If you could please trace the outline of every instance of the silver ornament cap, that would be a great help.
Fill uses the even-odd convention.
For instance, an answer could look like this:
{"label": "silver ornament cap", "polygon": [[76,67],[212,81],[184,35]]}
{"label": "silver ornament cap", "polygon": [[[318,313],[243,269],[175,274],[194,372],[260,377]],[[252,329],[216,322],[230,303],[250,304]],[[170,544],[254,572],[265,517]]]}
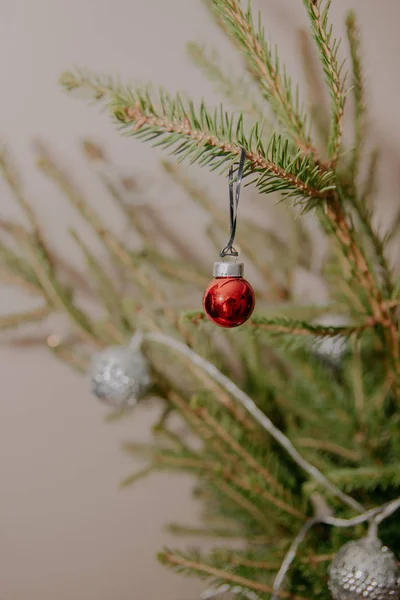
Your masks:
{"label": "silver ornament cap", "polygon": [[328,585],[334,600],[359,600],[365,598],[376,600],[399,600],[400,594],[400,573],[395,555],[375,537],[366,537],[356,541],[352,541],[344,545],[333,559],[329,571],[329,578]]}
{"label": "silver ornament cap", "polygon": [[[339,334],[333,337],[314,338],[311,343],[311,349],[314,355],[320,359],[327,361],[335,365],[339,365],[346,353],[348,348],[348,342],[345,336]],[[350,325],[349,319],[342,315],[324,315],[312,322],[316,326],[321,325],[325,327],[345,327]]]}
{"label": "silver ornament cap", "polygon": [[95,354],[92,358],[90,373],[93,393],[100,399],[117,408],[127,408],[136,405],[148,389],[151,383],[149,367],[146,359],[139,349],[129,346],[111,346]]}
{"label": "silver ornament cap", "polygon": [[243,277],[244,271],[244,264],[239,262],[226,262],[220,261],[214,263],[213,270],[213,277]]}

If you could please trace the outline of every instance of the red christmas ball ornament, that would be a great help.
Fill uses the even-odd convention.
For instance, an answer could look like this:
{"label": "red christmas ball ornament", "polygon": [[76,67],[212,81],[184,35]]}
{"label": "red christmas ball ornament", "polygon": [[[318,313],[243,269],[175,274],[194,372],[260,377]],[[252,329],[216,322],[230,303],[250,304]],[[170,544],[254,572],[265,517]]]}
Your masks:
{"label": "red christmas ball ornament", "polygon": [[217,325],[224,328],[231,328],[239,326],[248,320],[254,310],[255,302],[255,295],[252,287],[247,280],[243,279],[243,263],[223,262],[216,262],[214,265],[214,278],[205,291],[203,298],[203,308],[208,318]]}

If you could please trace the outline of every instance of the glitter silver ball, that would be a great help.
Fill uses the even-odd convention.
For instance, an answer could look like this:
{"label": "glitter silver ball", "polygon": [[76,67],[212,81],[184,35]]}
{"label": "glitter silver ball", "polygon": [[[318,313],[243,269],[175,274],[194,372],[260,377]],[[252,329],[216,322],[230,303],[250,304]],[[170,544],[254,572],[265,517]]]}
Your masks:
{"label": "glitter silver ball", "polygon": [[151,382],[148,364],[143,354],[137,349],[121,346],[112,346],[93,355],[90,372],[93,393],[99,398],[118,408],[125,408],[134,406],[146,392]]}
{"label": "glitter silver ball", "polygon": [[377,539],[371,539],[366,537],[356,541],[352,541],[344,545],[336,555],[331,564],[329,572],[329,580],[328,585],[334,600],[359,600],[363,598],[369,598],[373,600],[398,600],[400,596],[400,572],[394,554]]}

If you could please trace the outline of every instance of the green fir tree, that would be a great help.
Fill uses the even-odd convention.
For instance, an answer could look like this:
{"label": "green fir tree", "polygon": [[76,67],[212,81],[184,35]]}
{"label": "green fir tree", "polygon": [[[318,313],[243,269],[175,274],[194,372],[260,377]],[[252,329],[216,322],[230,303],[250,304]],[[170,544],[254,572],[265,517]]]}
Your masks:
{"label": "green fir tree", "polygon": [[[331,559],[345,542],[365,535],[370,521],[400,495],[400,364],[398,312],[400,285],[390,259],[390,245],[398,234],[400,218],[384,233],[375,226],[376,152],[367,153],[364,85],[358,29],[353,11],[346,16],[350,60],[341,64],[326,0],[303,0],[330,99],[329,111],[317,95],[319,87],[309,59],[313,42],[302,32],[301,41],[313,103],[307,107],[264,31],[260,17],[238,0],[203,0],[215,20],[240,53],[245,70],[240,78],[227,77],[216,53],[193,43],[187,48],[194,63],[238,109],[232,113],[221,105],[215,109],[161,89],[128,87],[111,78],[80,71],[65,72],[60,81],[68,92],[84,91],[107,110],[120,131],[163,148],[178,159],[226,174],[245,149],[244,178],[260,195],[279,194],[283,203],[274,208],[284,221],[282,237],[248,219],[240,220],[238,240],[243,258],[259,272],[256,313],[240,330],[217,330],[198,309],[185,312],[170,299],[196,293],[199,300],[209,278],[204,266],[150,206],[135,206],[125,202],[128,183],[110,175],[113,169],[101,148],[88,141],[83,148],[115,202],[141,241],[141,250],[129,249],[107,226],[46,149],[38,148],[38,168],[59,187],[104,246],[113,269],[101,264],[76,231],[71,232],[86,262],[91,284],[51,250],[37,217],[25,197],[19,178],[5,150],[0,157],[2,173],[28,221],[28,227],[1,221],[0,281],[20,286],[43,301],[35,311],[2,317],[0,327],[12,329],[47,318],[53,311],[68,314],[72,334],[63,341],[48,339],[48,345],[58,358],[85,373],[91,353],[113,344],[127,344],[137,330],[144,335],[143,349],[152,367],[154,385],[151,393],[160,399],[163,414],[154,428],[154,443],[146,448],[132,441],[124,445],[126,452],[143,453],[148,465],[122,482],[125,487],[158,470],[178,470],[197,475],[196,495],[204,505],[205,525],[169,524],[172,532],[216,538],[214,551],[163,549],[159,560],[179,572],[205,579],[212,590],[230,589],[238,598],[328,600],[327,573]],[[329,291],[329,303],[313,306],[299,302],[292,285],[295,269],[312,272],[310,257],[314,239],[302,222],[311,211],[329,249],[319,274]],[[164,163],[166,173],[214,220],[206,234],[218,245],[227,230],[227,218],[221,207],[174,162]],[[379,527],[379,537],[400,557],[399,521],[393,505]],[[96,319],[82,307],[74,290],[84,290],[102,305],[102,317]],[[353,96],[353,136],[349,147],[343,144],[343,119],[348,96]],[[187,434],[177,434],[172,417],[177,412],[187,427]],[[341,317],[340,325],[323,324],[326,315]],[[165,240],[174,248],[169,256],[162,250]],[[283,563],[292,547],[294,560]],[[240,550],[233,548],[233,540],[241,540]]]}

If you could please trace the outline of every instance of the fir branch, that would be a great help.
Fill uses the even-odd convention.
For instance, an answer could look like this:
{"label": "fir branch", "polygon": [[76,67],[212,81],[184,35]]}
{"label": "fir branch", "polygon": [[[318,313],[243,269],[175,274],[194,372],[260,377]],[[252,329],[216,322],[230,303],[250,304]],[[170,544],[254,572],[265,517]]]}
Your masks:
{"label": "fir branch", "polygon": [[376,282],[374,274],[369,264],[362,247],[355,235],[347,216],[343,211],[341,203],[335,195],[326,206],[326,217],[333,234],[339,243],[342,251],[352,268],[354,274],[361,286],[365,291],[365,298],[371,310],[375,323],[382,326],[393,368],[398,378],[400,374],[400,352],[397,329],[397,322],[393,310],[388,307]]}
{"label": "fir branch", "polygon": [[4,264],[12,276],[15,276],[15,280],[21,279],[27,284],[29,289],[33,284],[51,305],[52,301],[42,281],[36,271],[35,266],[32,261],[32,254],[40,256],[51,278],[54,274],[52,266],[47,259],[47,255],[43,252],[40,240],[16,222],[1,220],[0,226],[12,239],[24,256],[22,257],[8,246],[4,244],[0,244],[0,255],[4,262]]}
{"label": "fir branch", "polygon": [[202,288],[206,287],[209,281],[209,277],[201,270],[189,271],[187,265],[190,261],[184,262],[179,260],[175,260],[165,256],[160,252],[151,248],[146,247],[142,251],[138,253],[138,259],[143,261],[156,268],[160,275],[164,275],[171,280],[188,284]]}
{"label": "fir branch", "polygon": [[315,438],[302,438],[294,438],[293,441],[297,446],[307,448],[312,448],[318,451],[324,451],[341,457],[354,462],[358,462],[362,459],[362,455],[358,451],[347,448],[340,445],[334,442],[327,440],[323,440]]}
{"label": "fir branch", "polygon": [[275,571],[279,569],[280,563],[276,562],[276,563],[268,561],[262,560],[257,560],[250,558],[245,557],[247,556],[242,556],[236,553],[233,553],[225,557],[226,562],[233,565],[242,565],[248,567],[252,569],[258,569],[270,571]]}
{"label": "fir branch", "polygon": [[[157,556],[161,563],[180,571],[184,571],[189,574],[196,574],[207,578],[211,578],[215,581],[222,583],[234,583],[239,585],[246,589],[250,589],[260,592],[272,593],[272,586],[256,581],[248,579],[227,571],[215,568],[205,562],[202,562],[200,556],[198,561],[190,560],[178,553],[173,552],[169,550],[166,550]],[[294,595],[284,591],[279,591],[279,597],[284,598],[289,598],[292,600],[308,600],[300,595]]]}
{"label": "fir branch", "polygon": [[6,269],[0,267],[0,283],[23,288],[27,292],[32,295],[43,295],[43,291],[40,287],[33,284],[29,282],[25,279],[21,275],[10,272]]}
{"label": "fir branch", "polygon": [[376,413],[383,414],[383,409],[385,401],[389,394],[391,390],[394,383],[395,377],[394,372],[388,371],[384,380],[381,385],[378,389],[371,397],[369,401],[371,407]]}
{"label": "fir branch", "polygon": [[42,321],[48,317],[53,311],[53,307],[49,305],[46,305],[33,310],[20,313],[11,313],[0,317],[0,331],[3,331],[7,329],[15,329],[21,326],[26,324],[37,323]]}
{"label": "fir branch", "polygon": [[261,510],[253,498],[261,494],[260,490],[256,490],[255,487],[247,485],[244,481],[243,475],[237,477],[232,470],[229,471],[225,469],[221,470],[221,465],[215,467],[214,474],[209,472],[203,474],[210,482],[213,485],[221,491],[223,495],[231,500],[239,507],[250,515],[254,521],[266,531],[270,528],[271,523],[265,513],[265,505]]}
{"label": "fir branch", "polygon": [[53,252],[54,260],[54,267],[60,275],[60,278],[65,279],[69,284],[72,287],[79,293],[92,300],[95,298],[95,294],[85,273],[71,264],[67,259]]}
{"label": "fir branch", "polygon": [[253,479],[250,484],[241,474],[239,477],[232,473],[231,472],[228,476],[230,480],[238,487],[248,491],[250,494],[258,496],[264,499],[267,503],[272,505],[281,511],[294,517],[300,520],[304,520],[306,516],[302,512],[276,497],[274,496],[266,490]]}
{"label": "fir branch", "polygon": [[382,279],[385,289],[386,294],[390,296],[393,291],[393,281],[392,283],[393,273],[386,255],[386,246],[390,238],[390,234],[384,237],[377,232],[372,224],[373,212],[363,200],[354,197],[352,200],[357,215],[363,228],[368,236],[370,240],[375,257],[378,262],[380,268],[379,273]]}
{"label": "fir branch", "polygon": [[143,251],[145,255],[151,254],[151,259],[158,259],[157,264],[171,275],[181,279],[182,264],[172,260],[165,256],[158,248],[163,246],[164,239],[172,247],[180,260],[188,262],[199,267],[199,272],[188,273],[186,268],[185,275],[186,279],[192,278],[194,283],[204,286],[205,280],[200,281],[202,274],[202,266],[197,253],[186,243],[179,238],[176,234],[164,221],[158,211],[142,198],[138,196],[138,192],[144,192],[133,178],[124,179],[111,162],[105,158],[105,154],[102,148],[90,140],[84,140],[83,145],[84,153],[95,167],[95,171],[99,179],[118,206],[126,217],[129,224],[140,237],[144,246]]}
{"label": "fir branch", "polygon": [[227,31],[234,40],[236,44],[248,61],[249,69],[257,82],[261,91],[282,123],[293,138],[298,147],[302,152],[313,155],[315,159],[317,154],[307,131],[307,121],[302,109],[299,105],[297,97],[297,91],[293,95],[291,80],[284,67],[280,67],[277,54],[271,49],[265,37],[260,17],[256,25],[254,22],[250,2],[245,12],[238,0],[208,0],[211,6],[223,23]]}
{"label": "fir branch", "polygon": [[271,524],[270,520],[266,516],[264,510],[260,510],[253,502],[242,493],[241,493],[234,488],[230,484],[218,477],[210,478],[211,483],[223,493],[225,497],[226,497],[232,501],[239,507],[249,514],[255,522],[259,524],[266,531],[270,528]]}
{"label": "fir branch", "polygon": [[126,320],[126,333],[122,332],[120,327],[118,327],[107,319],[96,323],[99,332],[99,336],[103,339],[104,338],[106,342],[110,343],[114,343],[120,345],[124,345],[131,340],[132,336],[132,329],[128,320]]}
{"label": "fir branch", "polygon": [[398,235],[400,228],[400,210],[397,210],[392,220],[392,222],[389,231],[387,235],[387,241],[389,242],[393,240]]}
{"label": "fir branch", "polygon": [[179,96],[172,98],[160,90],[156,103],[148,90],[138,90],[122,89],[107,82],[108,87],[104,86],[101,79],[89,75],[68,73],[61,77],[61,82],[68,90],[85,87],[91,90],[95,99],[106,99],[112,113],[127,133],[145,141],[156,141],[155,145],[171,149],[171,153],[178,155],[182,160],[189,156],[192,163],[197,162],[201,165],[210,165],[211,169],[228,168],[244,148],[246,152],[245,174],[255,175],[253,182],[261,193],[281,192],[285,195],[308,200],[311,208],[311,203],[327,197],[329,191],[335,188],[332,171],[321,170],[309,157],[299,152],[294,156],[290,155],[288,142],[280,136],[273,135],[265,148],[261,136],[261,126],[256,122],[248,136],[245,133],[242,115],[236,119],[222,110],[217,110],[212,113],[208,112],[203,102],[197,111],[191,101],[185,105]]}
{"label": "fir branch", "polygon": [[[258,569],[270,571],[276,571],[281,567],[281,563],[262,560],[257,560],[252,558],[248,558],[237,553],[231,553],[227,556],[225,555],[226,560],[233,565],[242,565],[254,569]],[[334,554],[320,554],[322,555],[302,556],[300,558],[301,563],[308,564],[316,564],[332,560]]]}
{"label": "fir branch", "polygon": [[[225,472],[225,477],[229,476],[229,480],[225,480],[225,478],[221,478],[221,468],[225,463],[222,451],[222,458],[220,453],[219,462],[214,464],[214,468],[209,469],[207,473],[203,469],[203,474],[210,482],[214,486],[222,492],[222,494],[247,513],[260,526],[264,529],[268,529],[269,523],[264,514],[252,500],[244,495],[243,491],[239,491],[241,487],[241,481],[239,478],[239,490],[233,485],[231,481],[231,473]],[[197,417],[196,412],[188,406],[186,402],[176,393],[172,391],[168,394],[169,399],[177,406],[182,415],[198,436],[206,442],[210,442],[208,430],[201,419]],[[217,445],[213,443],[214,448]]]}
{"label": "fir branch", "polygon": [[12,163],[9,155],[5,148],[0,149],[0,171],[13,194],[16,201],[26,216],[43,254],[45,255],[49,264],[53,265],[53,257],[44,235],[38,219],[32,207],[25,197],[23,191],[19,175]]}
{"label": "fir branch", "polygon": [[284,318],[276,318],[270,319],[260,316],[254,316],[247,322],[247,326],[256,329],[265,331],[271,334],[285,334],[297,336],[312,336],[323,339],[327,337],[348,336],[355,333],[360,332],[367,327],[372,326],[370,321],[360,325],[339,327],[329,326],[324,326],[296,320]]}
{"label": "fir branch", "polygon": [[356,510],[362,509],[362,506],[354,499],[344,494],[337,488],[317,469],[302,457],[290,441],[272,422],[267,415],[260,410],[249,396],[236,386],[236,384],[223,374],[214,366],[188,347],[177,340],[161,334],[146,334],[145,339],[168,347],[187,357],[189,361],[196,365],[203,371],[216,381],[229,393],[249,412],[262,428],[266,430],[275,440],[288,454],[298,466],[315,479],[335,496],[339,498],[347,505]]}
{"label": "fir branch", "polygon": [[[0,242],[0,264],[3,268],[0,277],[2,281],[7,281],[13,285],[17,285],[23,287],[29,292],[43,295],[43,290],[29,262],[23,257],[18,254],[7,244]],[[29,234],[24,230],[12,222],[8,222],[0,221],[0,227],[6,230],[14,239],[18,243],[18,237],[20,234],[29,238]]]}
{"label": "fir branch", "polygon": [[[245,532],[236,531],[232,529],[216,527],[210,527],[210,528],[191,526],[173,522],[164,526],[164,529],[169,533],[180,536],[188,536],[220,538],[234,540],[244,540],[251,543],[254,538],[246,536]],[[262,541],[257,540],[260,544],[265,544],[267,538],[264,536],[260,536]]]}
{"label": "fir branch", "polygon": [[119,332],[123,334],[128,334],[129,338],[131,332],[130,327],[123,315],[123,309],[121,301],[121,292],[115,287],[114,283],[99,263],[94,255],[75,230],[71,229],[70,233],[84,254],[89,270],[97,285],[97,292],[105,307],[111,320],[116,326]]}
{"label": "fir branch", "polygon": [[[282,317],[270,318],[256,315],[251,317],[244,326],[252,329],[264,331],[272,335],[305,336],[310,336],[321,339],[326,338],[333,338],[339,336],[349,336],[356,333],[360,333],[366,329],[374,326],[376,322],[372,319],[367,319],[361,324],[350,326],[325,326]],[[207,322],[204,312],[193,311],[184,313],[181,318],[198,325],[203,322]]]}
{"label": "fir branch", "polygon": [[[237,466],[234,473],[225,472],[227,478],[238,486],[260,496],[278,509],[299,519],[304,519],[305,515],[290,503],[290,499],[289,495],[282,485],[251,455],[235,440],[228,430],[216,421],[206,409],[203,408],[197,411],[201,418],[202,422],[206,423],[219,439],[237,454],[244,462],[244,473],[246,473],[246,477],[241,476],[238,478],[235,474],[239,471]],[[278,498],[273,494],[268,491],[270,489],[277,492],[285,498],[285,501]],[[258,484],[256,478],[251,476],[255,473],[261,475],[262,486]],[[268,490],[264,490],[264,481],[268,484]]]}
{"label": "fir branch", "polygon": [[249,83],[246,79],[234,77],[220,65],[218,53],[214,50],[209,52],[201,45],[197,43],[191,42],[187,45],[187,51],[192,61],[206,76],[211,81],[216,84],[218,90],[236,107],[250,116],[259,121],[263,121],[264,117],[264,111],[251,96],[249,88]]}
{"label": "fir branch", "polygon": [[[344,468],[332,470],[327,474],[331,481],[335,483],[340,488],[349,493],[360,490],[366,492],[371,492],[378,488],[385,490],[389,488],[396,488],[400,487],[400,462],[395,464],[383,465],[365,466],[357,468]],[[318,487],[312,482],[307,482],[304,487],[304,491],[309,495],[316,491]]]}
{"label": "fir branch", "polygon": [[358,425],[360,432],[365,432],[366,425],[365,420],[366,403],[364,386],[363,367],[361,352],[360,339],[353,338],[351,341],[352,351],[349,367],[349,372],[350,384],[352,391],[352,395],[354,399],[354,407],[355,419]]}
{"label": "fir branch", "polygon": [[351,172],[354,181],[358,174],[360,158],[365,139],[365,100],[364,81],[361,62],[360,51],[360,40],[354,11],[350,11],[347,16],[346,21],[346,26],[352,63],[352,74],[353,76],[352,87],[354,99],[354,129],[355,135],[351,166]]}
{"label": "fir branch", "polygon": [[[229,495],[232,497],[241,492],[234,490],[244,490],[252,496],[258,496],[270,504],[274,505],[280,510],[301,520],[305,520],[305,515],[285,502],[274,496],[253,481],[249,483],[242,472],[237,473],[237,469],[232,470],[226,462],[222,463],[201,458],[174,456],[164,453],[162,454],[157,454],[153,456],[153,468],[161,468],[164,466],[186,470],[190,472],[196,471],[200,473],[226,492],[226,486],[229,486],[230,490]],[[262,513],[255,504],[252,504],[251,512],[253,516],[257,516],[259,521]],[[126,482],[136,481],[136,474],[125,479]],[[247,499],[240,493],[242,504],[245,499],[247,503],[251,500]],[[219,481],[221,477],[224,481],[224,485],[222,488]]]}
{"label": "fir branch", "polygon": [[[161,303],[165,299],[159,286],[154,285],[149,276],[139,261],[136,260],[134,254],[124,246],[115,234],[109,229],[96,211],[88,204],[86,200],[66,174],[56,163],[51,156],[43,146],[39,146],[38,164],[41,170],[56,183],[83,218],[94,231],[113,259],[123,267],[130,274],[145,296]],[[167,308],[165,313],[172,323],[176,323],[176,314]]]}
{"label": "fir branch", "polygon": [[[286,384],[286,377],[283,377],[281,371],[277,369],[270,369],[268,373],[268,384],[271,391],[273,393],[274,401],[289,422],[295,422],[300,418],[303,422],[308,423],[312,426],[319,426],[321,422],[321,418],[313,403],[305,404],[302,399],[296,394],[293,398],[287,393]],[[305,385],[308,389],[308,383],[303,382],[301,373],[299,377],[295,372],[296,378],[306,384]],[[316,396],[319,398],[319,389]],[[312,393],[314,394],[314,390],[311,386]],[[311,382],[312,387],[315,382]],[[330,388],[328,393],[331,394]],[[308,398],[314,397],[309,395]],[[322,399],[325,396],[321,395]]]}
{"label": "fir branch", "polygon": [[221,464],[215,461],[207,461],[200,457],[196,458],[188,457],[170,456],[164,455],[157,455],[153,458],[155,465],[168,465],[174,467],[192,471],[192,470],[205,471],[210,471],[219,474],[224,471]]}
{"label": "fir branch", "polygon": [[14,348],[32,349],[36,349],[43,346],[44,339],[43,338],[43,333],[38,332],[36,333],[28,333],[22,334],[15,336],[10,336],[7,341],[7,345]]}
{"label": "fir branch", "polygon": [[222,440],[247,463],[248,469],[257,471],[267,483],[272,487],[283,493],[284,491],[283,487],[269,471],[263,466],[250,454],[246,451],[240,443],[235,440],[228,430],[225,429],[209,412],[206,408],[201,408],[197,410],[203,421],[209,425],[214,432],[216,432],[220,439]]}
{"label": "fir branch", "polygon": [[50,303],[54,308],[63,310],[67,313],[75,327],[86,340],[97,345],[101,344],[94,325],[91,320],[82,309],[78,308],[74,303],[69,292],[58,280],[56,275],[49,264],[46,257],[42,252],[41,245],[36,245],[32,240],[21,235],[20,240],[21,247],[24,248],[32,268]]}
{"label": "fir branch", "polygon": [[48,343],[48,347],[57,358],[66,363],[70,366],[75,370],[81,373],[86,375],[88,371],[89,365],[89,360],[84,356],[75,351],[73,347],[69,344],[65,343],[55,344],[55,345]]}
{"label": "fir branch", "polygon": [[[49,260],[49,253],[43,250],[43,243],[38,237],[36,232],[32,234],[16,223],[11,221],[0,220],[0,228],[10,235],[18,245],[21,237],[27,240],[31,240],[35,245],[40,245],[41,251],[45,253],[46,259],[54,270],[60,273],[72,285],[81,292],[88,296],[92,297],[91,288],[83,274],[55,252],[51,253],[50,263]],[[9,246],[0,241],[0,264],[5,267],[4,272],[1,273],[0,279],[12,285],[22,286],[29,292],[43,295],[43,291],[38,280],[33,271],[26,258],[21,256]]]}
{"label": "fir branch", "polygon": [[314,52],[314,47],[307,30],[300,29],[298,33],[300,48],[305,75],[309,91],[308,98],[313,125],[315,125],[316,131],[324,145],[328,142],[329,136],[330,115],[325,96],[325,85],[320,73],[319,62]]}
{"label": "fir branch", "polygon": [[375,324],[381,327],[381,335],[384,340],[390,362],[389,368],[393,370],[395,376],[393,380],[393,392],[397,398],[399,394],[400,358],[400,350],[397,330],[398,326],[396,315],[383,296],[380,288],[377,282],[376,275],[366,256],[360,239],[355,233],[352,221],[344,211],[342,203],[337,195],[333,193],[331,201],[326,206],[326,211],[321,220],[330,230],[337,240],[343,256],[348,262],[352,274],[357,280],[364,293],[364,298],[360,298],[358,293],[357,298],[367,305]]}
{"label": "fir branch", "polygon": [[342,75],[343,64],[339,66],[337,56],[339,46],[339,42],[332,38],[332,27],[328,23],[328,13],[330,5],[330,0],[327,0],[323,8],[324,0],[303,0],[311,21],[313,36],[317,44],[327,84],[329,89],[331,100],[331,127],[329,143],[329,154],[332,166],[336,164],[342,140],[342,123],[345,105],[346,93],[344,88],[345,84],[345,79]]}
{"label": "fir branch", "polygon": [[[203,370],[199,368],[191,361],[187,360],[186,365],[199,380],[203,382],[204,386],[213,393],[220,404],[229,411],[229,412],[234,418],[236,422],[242,426],[253,435],[255,434],[256,427],[254,423],[247,415],[232,399],[222,386],[216,384],[216,382],[207,374]],[[183,399],[175,392],[171,390],[168,394],[168,398],[182,410],[188,406]]]}
{"label": "fir branch", "polygon": [[138,481],[145,478],[149,475],[153,473],[154,469],[155,471],[154,465],[150,465],[150,466],[145,467],[124,479],[120,484],[121,489],[122,488],[129,487],[136,483]]}
{"label": "fir branch", "polygon": [[360,196],[360,202],[365,205],[368,206],[375,195],[377,191],[378,183],[378,173],[380,153],[378,149],[374,149],[370,154],[367,167],[367,172],[365,182],[363,183],[362,190]]}
{"label": "fir branch", "polygon": [[[353,421],[353,416],[351,412],[353,405],[349,405],[348,397],[343,393],[343,387],[335,378],[327,377],[326,366],[306,347],[292,352],[288,355],[286,351],[274,348],[285,367],[284,373],[290,373],[294,386],[292,396],[288,397],[287,381],[282,381],[282,375],[279,371],[275,376],[277,389],[286,397],[286,413],[296,411],[302,418],[304,423],[308,423],[318,429],[325,422],[327,429],[340,423],[341,431],[347,431]],[[335,406],[335,411],[331,413],[326,411],[324,407],[329,405]]]}
{"label": "fir branch", "polygon": [[104,245],[113,257],[125,267],[132,265],[132,257],[112,232],[108,230],[105,224],[95,210],[91,208],[83,196],[75,186],[64,171],[56,163],[44,147],[40,146],[38,149],[38,157],[37,162],[38,166],[43,173],[58,185],[59,188],[63,191],[67,198],[83,218],[88,225],[94,230]]}
{"label": "fir branch", "polygon": [[[251,514],[259,519],[261,512],[256,504],[252,502],[252,497],[260,499],[274,506],[280,511],[300,519],[305,519],[305,515],[295,507],[275,496],[264,488],[264,480],[267,473],[263,468],[260,481],[254,476],[254,472],[260,472],[262,466],[255,467],[256,461],[245,452],[235,441],[224,428],[217,423],[210,415],[206,416],[203,411],[198,418],[199,413],[198,408],[195,412],[197,423],[197,431],[204,440],[207,446],[218,454],[218,462],[213,466],[212,462],[202,461],[208,464],[207,477],[212,479],[215,485],[218,475],[222,475],[225,482],[225,493],[228,485],[230,490],[230,495],[235,497],[239,492],[243,502],[243,490],[251,496],[246,501],[247,506],[251,501]],[[235,454],[226,454],[226,445],[233,449],[241,459],[245,459],[252,466],[250,471],[236,459]],[[193,415],[189,416],[184,410],[185,418],[189,418],[190,423],[194,424]],[[275,490],[279,486],[278,482],[272,481]],[[271,475],[268,474],[267,482],[271,482]],[[166,458],[162,456],[159,460],[163,462]],[[209,432],[203,425],[209,426]],[[215,477],[211,474],[215,470]]]}

